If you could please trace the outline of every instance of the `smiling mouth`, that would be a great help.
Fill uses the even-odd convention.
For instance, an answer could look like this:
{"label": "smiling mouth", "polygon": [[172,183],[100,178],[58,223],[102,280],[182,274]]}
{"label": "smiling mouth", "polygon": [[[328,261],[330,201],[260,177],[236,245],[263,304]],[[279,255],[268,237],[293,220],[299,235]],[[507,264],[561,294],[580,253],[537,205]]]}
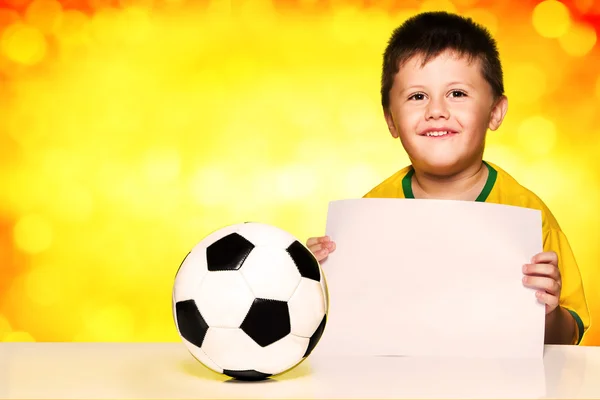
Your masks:
{"label": "smiling mouth", "polygon": [[449,131],[445,130],[447,131],[430,131],[423,134],[422,136],[431,137],[446,137],[454,135],[458,133],[453,131]]}

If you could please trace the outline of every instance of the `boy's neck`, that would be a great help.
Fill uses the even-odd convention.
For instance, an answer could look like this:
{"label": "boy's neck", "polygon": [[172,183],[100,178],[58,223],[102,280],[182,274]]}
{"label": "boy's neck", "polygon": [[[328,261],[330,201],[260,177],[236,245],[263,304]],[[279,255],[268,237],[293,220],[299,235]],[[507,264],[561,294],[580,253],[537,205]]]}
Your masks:
{"label": "boy's neck", "polygon": [[413,193],[415,198],[430,199],[465,200],[468,201],[475,201],[483,189],[487,180],[489,172],[484,163],[480,162],[456,174],[448,176],[437,176],[415,169],[412,184]]}

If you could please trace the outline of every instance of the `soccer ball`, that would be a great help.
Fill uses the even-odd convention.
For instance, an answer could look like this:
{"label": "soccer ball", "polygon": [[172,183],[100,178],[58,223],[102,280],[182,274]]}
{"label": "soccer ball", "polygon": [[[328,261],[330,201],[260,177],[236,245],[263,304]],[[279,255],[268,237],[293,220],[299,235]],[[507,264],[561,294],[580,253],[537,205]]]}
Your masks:
{"label": "soccer ball", "polygon": [[214,371],[239,380],[262,380],[291,369],[309,356],[319,341],[326,325],[328,305],[328,292],[323,272],[313,254],[290,233],[268,224],[249,222],[224,227],[208,235],[187,254],[176,274],[173,292],[173,311],[176,327],[183,342],[195,359]]}

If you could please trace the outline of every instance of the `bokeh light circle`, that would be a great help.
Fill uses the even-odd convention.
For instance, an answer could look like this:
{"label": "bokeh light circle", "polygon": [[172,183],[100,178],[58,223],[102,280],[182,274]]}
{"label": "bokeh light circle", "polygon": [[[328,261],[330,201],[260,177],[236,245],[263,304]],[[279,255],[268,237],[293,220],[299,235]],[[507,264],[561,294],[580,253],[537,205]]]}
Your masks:
{"label": "bokeh light circle", "polygon": [[52,242],[52,238],[53,234],[51,225],[46,219],[39,215],[34,214],[30,214],[22,217],[18,220],[14,227],[13,232],[14,241],[16,246],[23,251],[32,254],[36,254],[48,249]]}
{"label": "bokeh light circle", "polygon": [[532,16],[532,22],[535,29],[541,36],[548,38],[556,38],[565,34],[568,30],[571,22],[569,9],[564,4],[557,0],[544,0],[534,8]]}
{"label": "bokeh light circle", "polygon": [[30,66],[38,63],[44,58],[47,50],[47,44],[44,35],[36,28],[20,23],[15,23],[5,29],[2,35],[0,46],[2,51],[7,58],[14,62]]}
{"label": "bokeh light circle", "polygon": [[597,40],[597,35],[593,26],[585,24],[578,23],[576,24],[572,24],[567,32],[558,39],[563,50],[569,55],[575,57],[580,57],[585,55],[592,50]]}

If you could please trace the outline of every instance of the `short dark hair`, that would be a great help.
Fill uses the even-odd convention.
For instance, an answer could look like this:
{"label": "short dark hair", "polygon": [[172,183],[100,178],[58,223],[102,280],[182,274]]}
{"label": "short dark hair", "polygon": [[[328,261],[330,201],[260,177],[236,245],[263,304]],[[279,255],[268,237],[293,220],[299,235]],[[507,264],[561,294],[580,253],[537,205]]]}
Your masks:
{"label": "short dark hair", "polygon": [[504,95],[503,73],[496,42],[488,30],[484,27],[476,23],[472,19],[441,11],[420,13],[408,19],[393,31],[384,53],[381,82],[381,99],[384,110],[389,107],[390,99],[389,95],[396,74],[401,66],[414,56],[423,56],[423,66],[432,58],[447,50],[452,50],[461,56],[465,56],[472,60],[480,59],[482,72],[485,79],[491,86],[494,96],[498,97]]}

